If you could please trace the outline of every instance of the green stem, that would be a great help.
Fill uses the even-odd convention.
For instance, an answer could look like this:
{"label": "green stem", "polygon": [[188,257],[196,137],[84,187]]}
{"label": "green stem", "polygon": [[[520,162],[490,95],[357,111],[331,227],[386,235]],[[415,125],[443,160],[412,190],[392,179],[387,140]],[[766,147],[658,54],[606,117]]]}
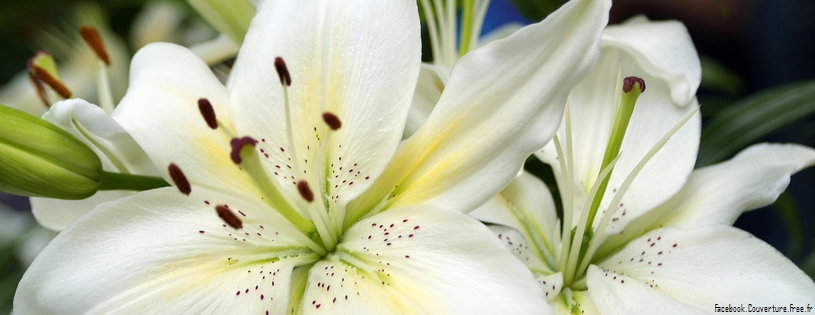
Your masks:
{"label": "green stem", "polygon": [[462,15],[463,15],[461,27],[462,33],[459,39],[459,58],[465,55],[470,49],[473,26],[474,5],[473,0],[464,0],[463,3]]}
{"label": "green stem", "polygon": [[170,186],[163,178],[150,176],[115,173],[103,171],[101,180],[99,190],[128,190],[141,191]]}

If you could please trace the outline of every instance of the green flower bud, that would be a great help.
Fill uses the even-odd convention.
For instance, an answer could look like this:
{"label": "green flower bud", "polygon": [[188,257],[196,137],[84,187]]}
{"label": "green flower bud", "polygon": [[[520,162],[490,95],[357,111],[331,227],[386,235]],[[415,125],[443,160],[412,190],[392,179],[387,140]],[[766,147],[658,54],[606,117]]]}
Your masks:
{"label": "green flower bud", "polygon": [[188,0],[188,2],[207,22],[219,31],[225,34],[234,42],[239,45],[242,44],[244,38],[248,30],[249,25],[256,12],[255,5],[248,0]]}
{"label": "green flower bud", "polygon": [[29,196],[37,196],[64,199],[83,199],[91,196],[98,190],[103,174],[101,161],[95,153],[83,143],[67,132],[44,120],[19,110],[0,105],[0,168],[0,190],[14,194]]}

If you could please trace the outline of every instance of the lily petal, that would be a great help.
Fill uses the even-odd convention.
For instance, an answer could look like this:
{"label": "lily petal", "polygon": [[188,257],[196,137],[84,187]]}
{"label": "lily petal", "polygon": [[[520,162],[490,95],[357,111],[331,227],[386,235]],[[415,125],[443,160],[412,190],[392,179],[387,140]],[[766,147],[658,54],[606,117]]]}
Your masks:
{"label": "lily petal", "polygon": [[487,228],[475,220],[457,211],[424,206],[415,206],[389,210],[361,221],[350,229],[336,252],[314,266],[311,271],[302,304],[302,310],[317,310],[332,313],[381,314],[418,314],[439,313],[472,314],[476,313],[543,314],[551,313],[540,289],[536,286],[531,273],[505,249]]}
{"label": "lily petal", "polygon": [[622,250],[595,266],[590,267],[587,280],[592,299],[601,311],[610,313],[651,314],[655,311],[675,309],[684,311],[667,312],[687,314],[693,309],[711,313],[715,304],[724,305],[752,304],[760,306],[802,304],[811,303],[815,294],[815,283],[802,271],[775,249],[746,232],[728,226],[712,226],[691,230],[664,228],[650,232],[633,241]]}
{"label": "lily petal", "polygon": [[671,99],[679,106],[684,106],[690,104],[694,97],[701,81],[701,68],[699,59],[688,32],[684,25],[678,21],[664,21],[652,22],[643,16],[637,16],[618,26],[607,27],[603,35],[603,46],[616,48],[622,50],[631,55],[636,59],[646,73],[668,83],[671,87]]}
{"label": "lily petal", "polygon": [[490,225],[489,227],[492,232],[502,243],[509,252],[510,252],[530,270],[539,282],[546,298],[548,299],[555,296],[563,288],[563,276],[547,263],[546,258],[540,251],[536,244],[531,244],[527,242],[527,237],[515,229],[499,225]]}
{"label": "lily petal", "polygon": [[[698,106],[696,100],[685,85],[695,81],[674,82],[673,77],[692,77],[701,70],[695,50],[684,26],[677,22],[650,22],[650,23],[608,27],[604,32],[602,56],[594,72],[574,89],[569,96],[574,170],[577,183],[586,194],[601,171],[603,158],[614,121],[622,77],[635,76],[645,79],[647,90],[639,97],[620,150],[621,157],[614,169],[599,210],[614,208],[616,212],[605,233],[614,234],[622,230],[629,221],[664,202],[679,191],[692,170],[698,149],[701,121],[699,113],[684,125],[644,167],[618,205],[609,205],[621,184],[652,147],[679,122]],[[541,160],[551,165],[556,175],[562,176],[555,146],[551,143],[536,154]],[[566,139],[565,124],[558,133],[561,141]],[[652,27],[672,35],[669,39],[661,33],[651,31]],[[678,92],[682,92],[681,103],[676,101]],[[594,225],[601,221],[602,215],[597,215]],[[681,62],[669,58],[682,60],[681,68],[673,63]],[[673,72],[680,71],[668,77],[663,76]]]}
{"label": "lily petal", "polygon": [[54,231],[61,231],[76,219],[85,214],[101,203],[125,197],[134,194],[130,191],[100,191],[88,198],[80,200],[66,200],[47,198],[31,197],[30,200],[32,213],[38,223],[44,227]]}
{"label": "lily petal", "polygon": [[[100,158],[105,171],[120,173],[144,175],[157,175],[158,173],[145,153],[123,127],[100,108],[81,99],[72,99],[55,103],[42,118],[62,128],[90,147]],[[80,216],[88,212],[100,203],[131,195],[129,191],[106,191],[97,193],[91,197],[83,200],[64,200],[31,197],[32,211],[39,224],[58,232]]]}
{"label": "lily petal", "polygon": [[435,107],[439,100],[443,91],[449,75],[449,69],[433,64],[427,64],[423,63],[414,95],[406,123],[403,138],[408,138],[415,133],[426,120]]}
{"label": "lily petal", "polygon": [[[691,307],[675,300],[662,291],[650,289],[648,284],[639,282],[633,279],[607,272],[591,264],[586,275],[592,279],[599,279],[592,282],[589,291],[590,298],[597,308],[608,314],[623,314],[642,315],[658,313],[663,314],[710,314]],[[715,303],[706,307],[710,309]],[[610,277],[605,275],[610,273]]]}
{"label": "lily petal", "polygon": [[[409,138],[425,122],[440,98],[442,92],[450,74],[450,69],[444,66],[437,64],[431,64],[423,63],[413,100],[408,116],[403,137],[403,139]],[[482,36],[478,44],[481,47],[494,41],[506,38],[517,31],[524,27],[522,24],[513,22],[505,24],[494,30]]]}
{"label": "lily petal", "polygon": [[391,163],[372,188],[349,205],[350,211],[364,211],[384,202],[395,206],[421,203],[453,208],[468,212],[485,202],[512,180],[527,156],[544,145],[557,129],[567,93],[593,66],[598,55],[598,42],[600,33],[607,20],[610,1],[579,0],[569,2],[540,23],[528,26],[505,39],[497,41],[475,50],[462,57],[454,68],[438,103],[425,124],[409,139],[403,142]]}
{"label": "lily petal", "polygon": [[144,192],[99,206],[58,235],[38,257],[20,282],[14,301],[15,311],[24,314],[196,313],[224,314],[229,313],[249,313],[262,314],[265,309],[278,314],[286,311],[290,274],[294,266],[317,260],[303,245],[281,233],[277,235],[272,222],[265,227],[263,236],[243,235],[248,229],[237,231],[223,224],[211,207],[192,203],[173,188],[163,188]]}
{"label": "lily petal", "polygon": [[[188,49],[173,44],[156,43],[145,46],[132,59],[130,86],[128,92],[112,115],[129,133],[146,152],[162,175],[169,183],[173,183],[166,168],[172,163],[178,165],[191,182],[224,187],[239,187],[251,192],[254,186],[248,176],[238,168],[230,158],[230,138],[223,129],[233,129],[230,123],[228,107],[228,92],[202,61]],[[216,130],[210,129],[201,114],[198,105],[199,98],[207,98],[212,105],[219,121],[224,124]]]}
{"label": "lily petal", "polygon": [[744,150],[730,160],[714,165],[695,170],[684,187],[673,197],[665,203],[629,223],[622,232],[609,238],[598,253],[598,257],[602,257],[647,232],[662,226],[669,226],[689,229],[715,225],[732,225],[741,213],[771,204],[786,188],[792,174],[815,163],[815,150],[803,146],[791,144],[756,144]]}
{"label": "lily petal", "polygon": [[[291,164],[293,172],[283,169],[281,173],[314,182],[325,172],[328,179],[326,195],[337,195],[343,203],[356,196],[376,178],[393,155],[401,138],[420,67],[420,29],[415,1],[389,1],[373,4],[368,1],[320,1],[316,2],[264,1],[260,7],[241,48],[230,83],[232,116],[238,133],[266,139],[259,146],[269,153],[269,166]],[[291,113],[293,140],[297,145],[292,150],[287,134],[286,106],[281,82],[273,61],[278,56],[284,60],[292,81],[287,93]],[[323,121],[322,112],[330,112],[338,117],[343,125],[339,130],[331,131]],[[317,160],[322,148],[325,155]]]}
{"label": "lily petal", "polygon": [[790,176],[802,169],[815,165],[815,150],[795,144],[758,144],[747,148],[728,161],[696,170],[692,174],[684,188],[674,197],[662,207],[670,209],[675,216],[671,219],[666,220],[666,226],[673,226],[681,228],[695,228],[713,225],[732,225],[742,213],[748,211],[772,204],[787,187],[790,181]]}
{"label": "lily petal", "polygon": [[[505,189],[482,206],[470,213],[471,216],[484,222],[503,225],[514,229],[523,235],[519,239],[534,240],[533,249],[534,255],[551,275],[555,262],[554,253],[560,249],[560,232],[555,205],[549,190],[540,179],[524,171],[521,175],[511,182]],[[541,270],[539,266],[526,265],[532,270]],[[526,261],[525,257],[520,261]]]}

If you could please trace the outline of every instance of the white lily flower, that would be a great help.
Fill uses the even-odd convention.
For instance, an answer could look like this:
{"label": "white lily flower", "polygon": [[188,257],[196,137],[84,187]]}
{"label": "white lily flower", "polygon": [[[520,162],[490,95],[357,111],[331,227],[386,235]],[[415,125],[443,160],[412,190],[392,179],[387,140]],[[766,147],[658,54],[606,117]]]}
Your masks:
{"label": "white lily flower", "polygon": [[187,49],[169,44],[149,44],[133,58],[130,89],[113,115],[176,187],[147,191],[99,206],[64,230],[35,261],[22,280],[15,297],[15,311],[20,314],[133,313],[447,313],[545,313],[548,308],[529,271],[504,250],[488,229],[463,213],[479,207],[512,180],[524,159],[548,140],[539,135],[555,134],[568,91],[586,75],[599,54],[599,35],[606,22],[610,1],[574,0],[541,23],[529,26],[508,38],[471,52],[458,62],[433,113],[411,139],[399,143],[420,68],[420,33],[416,3],[410,0],[371,3],[367,1],[266,1],[262,2],[246,36],[227,88],[220,84],[203,62]]}
{"label": "white lily flower", "polygon": [[[542,181],[525,172],[491,201],[470,214],[483,221],[498,224],[490,228],[534,274],[556,314],[691,314],[715,312],[717,306],[789,307],[793,305],[804,307],[815,300],[815,284],[789,260],[770,246],[747,233],[730,226],[742,212],[772,203],[786,187],[792,174],[815,163],[815,150],[797,145],[754,145],[728,161],[691,172],[699,143],[699,118],[694,94],[699,83],[700,67],[696,53],[684,26],[677,22],[650,22],[639,17],[621,26],[608,27],[604,32],[602,54],[597,69],[570,93],[565,123],[552,143],[536,154],[554,169],[564,208],[564,217],[559,220],[551,194]],[[617,159],[603,166],[604,156],[615,122],[621,74],[644,77],[648,88],[636,102]],[[601,183],[611,173],[607,188],[603,193]],[[590,220],[592,209],[598,205],[595,218]],[[603,195],[601,204],[593,197]]]}

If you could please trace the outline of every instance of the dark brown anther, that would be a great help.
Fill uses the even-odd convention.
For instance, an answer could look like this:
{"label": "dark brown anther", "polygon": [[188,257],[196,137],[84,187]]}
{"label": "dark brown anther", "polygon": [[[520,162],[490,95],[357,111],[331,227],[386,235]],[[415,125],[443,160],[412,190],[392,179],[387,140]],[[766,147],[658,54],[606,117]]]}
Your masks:
{"label": "dark brown anther", "polygon": [[84,40],[90,47],[92,49],[99,59],[103,61],[106,65],[110,65],[110,60],[101,37],[97,29],[91,26],[83,26],[79,28],[80,34]]}
{"label": "dark brown anther", "polygon": [[46,108],[50,108],[51,106],[50,101],[49,103],[48,98],[44,87],[41,81],[35,76],[30,72],[29,71],[28,76],[31,82],[34,86],[38,96],[41,101],[42,101]]}
{"label": "dark brown anther", "polygon": [[176,164],[172,163],[168,167],[168,171],[171,178],[175,185],[179,190],[182,194],[189,195],[191,192],[191,187],[189,182],[186,177],[181,170]]}
{"label": "dark brown anther", "polygon": [[64,98],[70,98],[72,94],[70,90],[59,80],[50,74],[49,72],[35,64],[35,59],[41,54],[45,54],[50,55],[50,53],[46,51],[39,51],[31,58],[27,61],[27,66],[31,74],[37,79],[41,82],[46,84],[52,88],[57,93]]}
{"label": "dark brown anther", "polygon": [[289,72],[285,63],[281,57],[276,57],[275,60],[274,64],[277,72],[279,76],[281,83],[285,86],[290,86],[292,82]]}
{"label": "dark brown anther", "polygon": [[302,198],[308,202],[312,202],[314,200],[314,196],[313,193],[309,187],[308,183],[304,180],[301,180],[301,181],[297,183],[297,188]]}
{"label": "dark brown anther", "polygon": [[227,207],[223,205],[219,205],[215,207],[215,208],[218,215],[223,221],[234,229],[238,230],[242,228],[242,221]]}
{"label": "dark brown anther", "polygon": [[204,119],[209,127],[214,130],[217,129],[218,126],[215,112],[210,102],[205,98],[200,98],[198,101],[199,110]]}
{"label": "dark brown anther", "polygon": [[628,93],[633,89],[635,84],[639,84],[640,93],[644,92],[646,88],[646,87],[645,83],[643,79],[635,76],[632,76],[624,78],[623,83],[623,91],[624,93]]}
{"label": "dark brown anther", "polygon": [[341,122],[339,118],[335,115],[329,112],[324,112],[322,115],[323,119],[328,126],[333,130],[337,130],[341,128]]}
{"label": "dark brown anther", "polygon": [[246,136],[241,138],[233,138],[230,142],[232,149],[230,155],[232,161],[238,165],[242,163],[241,152],[244,146],[249,145],[254,147],[257,142],[256,140],[250,137]]}

